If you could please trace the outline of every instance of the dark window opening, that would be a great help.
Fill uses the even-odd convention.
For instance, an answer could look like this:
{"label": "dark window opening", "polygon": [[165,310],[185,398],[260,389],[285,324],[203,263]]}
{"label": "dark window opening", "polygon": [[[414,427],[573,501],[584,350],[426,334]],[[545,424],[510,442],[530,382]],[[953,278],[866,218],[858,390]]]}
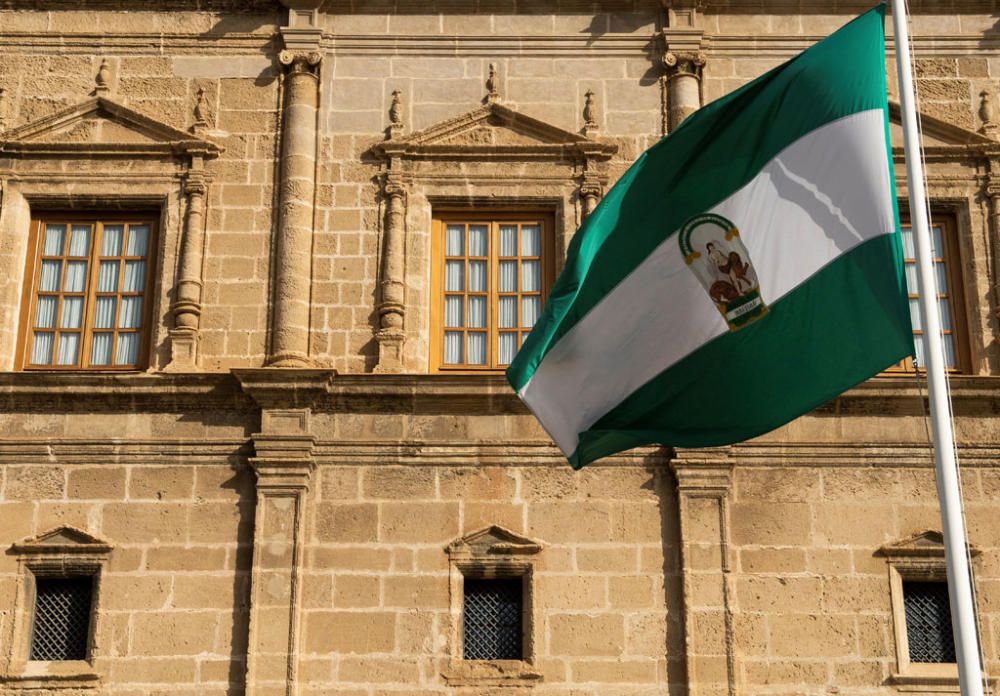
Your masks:
{"label": "dark window opening", "polygon": [[522,623],[523,591],[522,578],[486,579],[464,579],[464,658],[468,660],[523,660],[522,645]]}
{"label": "dark window opening", "polygon": [[90,627],[93,580],[91,576],[55,578],[36,577],[36,593],[30,655],[30,660],[53,661],[86,659]]}
{"label": "dark window opening", "polygon": [[914,581],[903,581],[903,588],[907,636],[910,661],[916,663],[952,663],[956,662],[948,588],[946,582]]}

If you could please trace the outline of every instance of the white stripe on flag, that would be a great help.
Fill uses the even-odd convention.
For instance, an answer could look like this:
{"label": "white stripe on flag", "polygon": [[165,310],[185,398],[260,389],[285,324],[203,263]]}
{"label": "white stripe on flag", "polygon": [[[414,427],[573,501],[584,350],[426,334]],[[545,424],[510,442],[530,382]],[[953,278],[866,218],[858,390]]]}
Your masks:
{"label": "white stripe on flag", "polygon": [[[769,162],[753,180],[709,211],[733,220],[757,270],[763,299],[771,305],[835,259],[869,239],[894,231],[893,208],[885,140],[884,112],[880,109],[856,113],[825,125],[798,139]],[[520,394],[567,457],[577,448],[578,436],[643,384],[727,330],[725,321],[682,257],[676,234],[669,237],[550,350]],[[711,172],[705,172],[707,186],[712,186]]]}

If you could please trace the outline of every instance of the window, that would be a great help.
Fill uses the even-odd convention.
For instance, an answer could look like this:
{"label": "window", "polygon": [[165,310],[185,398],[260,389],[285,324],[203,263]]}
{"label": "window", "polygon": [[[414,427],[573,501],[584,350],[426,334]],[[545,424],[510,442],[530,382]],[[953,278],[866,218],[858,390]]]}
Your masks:
{"label": "window", "polygon": [[[964,342],[965,332],[964,309],[961,299],[962,282],[958,269],[958,252],[954,218],[937,212],[931,222],[932,251],[938,302],[941,317],[944,353],[946,368],[952,371],[966,371],[968,367]],[[924,367],[923,329],[918,304],[919,298],[914,240],[911,226],[905,220],[901,227],[903,243],[904,266],[914,338],[914,350],[918,366]],[[907,357],[896,369],[913,371],[913,361]]]}
{"label": "window", "polygon": [[448,213],[435,218],[432,273],[432,364],[438,370],[497,370],[509,364],[539,316],[553,276],[553,229],[551,216],[534,214],[472,214]]}
{"label": "window", "polygon": [[35,661],[86,660],[88,651],[93,582],[92,576],[71,577],[37,577],[31,642],[29,659]]}
{"label": "window", "polygon": [[522,631],[523,587],[522,578],[484,579],[464,578],[463,632],[464,660],[522,660]]}
{"label": "window", "polygon": [[953,635],[947,582],[918,581],[904,581],[902,584],[909,658],[911,663],[955,663],[956,657]]}
{"label": "window", "polygon": [[137,369],[147,348],[151,278],[150,252],[155,246],[155,228],[151,220],[138,218],[86,218],[64,215],[51,215],[33,221],[29,246],[32,252],[26,279],[22,323],[25,328],[20,347],[20,364],[26,369]]}

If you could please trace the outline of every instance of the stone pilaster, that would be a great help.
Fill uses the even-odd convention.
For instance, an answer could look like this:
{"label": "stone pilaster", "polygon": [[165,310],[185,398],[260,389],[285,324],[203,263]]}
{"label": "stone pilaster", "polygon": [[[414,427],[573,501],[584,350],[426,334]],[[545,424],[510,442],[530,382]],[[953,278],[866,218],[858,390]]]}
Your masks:
{"label": "stone pilaster", "polygon": [[993,264],[992,272],[993,292],[993,315],[1000,322],[1000,160],[992,159],[990,163],[990,171],[985,188],[985,192],[988,202],[989,233]]}
{"label": "stone pilaster", "polygon": [[384,183],[384,193],[386,201],[384,224],[384,238],[380,286],[381,298],[378,306],[380,327],[376,334],[379,347],[379,360],[374,371],[382,373],[397,373],[403,371],[402,351],[405,338],[404,329],[405,307],[404,262],[405,208],[405,189],[398,176],[388,175]]}
{"label": "stone pilaster", "polygon": [[667,10],[667,27],[662,30],[661,36],[663,49],[662,66],[664,70],[662,87],[664,100],[664,132],[670,132],[692,113],[702,106],[702,92],[701,85],[702,69],[706,62],[706,57],[702,50],[703,29],[701,25],[700,3],[696,0],[662,0]]}
{"label": "stone pilaster", "polygon": [[682,451],[671,464],[677,483],[680,525],[684,601],[686,664],[689,687],[688,692],[691,696],[733,696],[736,692],[733,643],[732,588],[727,499],[732,485],[732,465],[723,457],[704,457],[702,453],[688,459]]}
{"label": "stone pilaster", "polygon": [[593,177],[585,177],[579,189],[579,194],[582,206],[582,216],[584,220],[592,213],[599,203],[602,193],[602,187],[600,181]]}
{"label": "stone pilaster", "polygon": [[204,237],[205,198],[208,189],[201,158],[193,158],[193,160],[191,170],[186,177],[184,189],[187,200],[187,210],[180,251],[179,268],[175,299],[171,307],[175,327],[170,331],[171,345],[171,360],[165,371],[188,371],[196,369],[201,309]]}
{"label": "stone pilaster", "polygon": [[301,367],[309,365],[309,308],[316,166],[316,124],[319,86],[318,69],[322,56],[318,49],[318,30],[282,27],[282,35],[288,48],[280,52],[279,61],[285,70],[282,143],[279,188],[279,219],[275,259],[275,286],[272,319],[272,344],[268,364],[277,367]]}

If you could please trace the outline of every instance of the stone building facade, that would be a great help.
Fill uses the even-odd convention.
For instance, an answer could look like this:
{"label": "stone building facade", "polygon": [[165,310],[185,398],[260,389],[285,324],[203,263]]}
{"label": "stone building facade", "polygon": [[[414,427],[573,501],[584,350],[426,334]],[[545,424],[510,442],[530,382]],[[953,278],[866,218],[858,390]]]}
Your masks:
{"label": "stone building facade", "polygon": [[[513,297],[523,322],[559,267],[573,231],[634,159],[693,111],[782,62],[867,8],[859,4],[732,0],[344,1],[326,0],[151,0],[140,7],[117,0],[6,0],[0,4],[0,546],[0,694],[408,695],[873,694],[957,692],[954,665],[910,660],[907,583],[942,581],[943,562],[922,381],[907,367],[875,378],[776,432],[744,444],[709,450],[641,449],[573,471],[504,382],[504,297]],[[986,672],[1000,673],[1000,412],[998,331],[1000,259],[1000,150],[995,92],[1000,76],[1000,20],[990,0],[913,0],[913,34],[934,220],[940,229],[954,372],[951,380]],[[519,591],[521,629],[516,659],[465,659],[469,582],[498,580]],[[81,577],[89,587],[80,654],[56,660],[39,648],[43,599]],[[535,267],[533,279],[503,295],[477,294],[472,280],[478,257],[501,286],[503,257]],[[470,264],[461,322],[448,314],[449,258]],[[530,241],[504,252],[504,229]],[[905,172],[898,150],[896,177],[905,200]],[[480,229],[493,241],[479,255]]]}

